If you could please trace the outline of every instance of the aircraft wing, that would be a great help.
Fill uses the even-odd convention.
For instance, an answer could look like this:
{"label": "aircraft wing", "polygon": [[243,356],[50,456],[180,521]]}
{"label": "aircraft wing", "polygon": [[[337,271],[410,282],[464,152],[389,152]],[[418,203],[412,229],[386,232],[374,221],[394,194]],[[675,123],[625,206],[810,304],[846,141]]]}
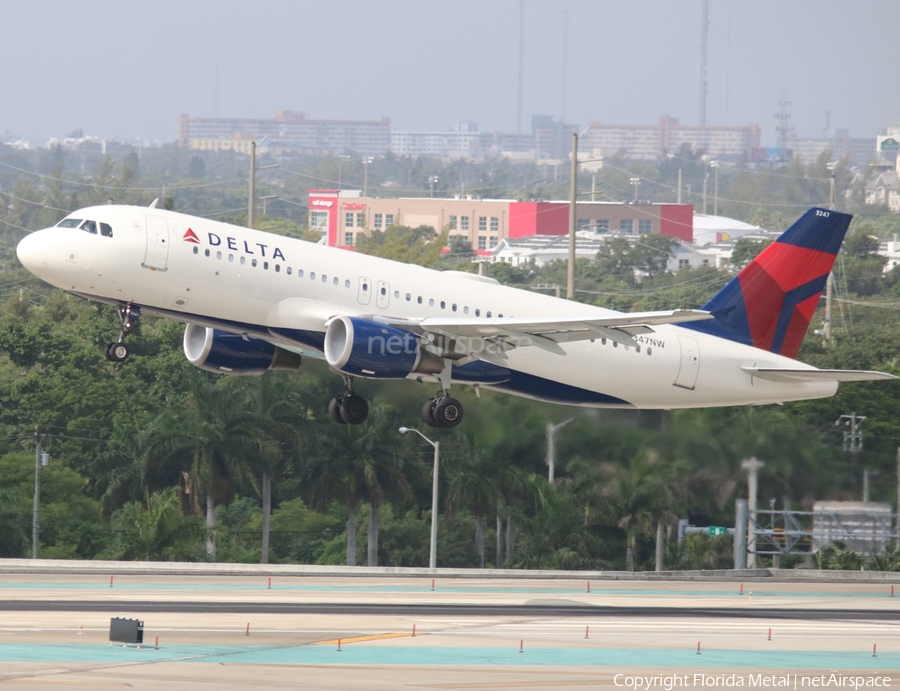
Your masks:
{"label": "aircraft wing", "polygon": [[899,378],[888,373],[864,370],[814,369],[768,368],[746,367],[740,368],[752,376],[767,380],[778,382],[794,382],[827,381],[847,382],[862,381],[888,380]]}
{"label": "aircraft wing", "polygon": [[425,318],[408,324],[427,335],[432,334],[454,342],[454,353],[491,360],[491,354],[502,357],[504,351],[513,347],[533,346],[559,354],[566,354],[558,344],[603,337],[628,345],[635,345],[634,335],[653,332],[653,326],[709,319],[713,316],[708,312],[688,309],[650,312],[618,314],[607,317],[485,318]]}

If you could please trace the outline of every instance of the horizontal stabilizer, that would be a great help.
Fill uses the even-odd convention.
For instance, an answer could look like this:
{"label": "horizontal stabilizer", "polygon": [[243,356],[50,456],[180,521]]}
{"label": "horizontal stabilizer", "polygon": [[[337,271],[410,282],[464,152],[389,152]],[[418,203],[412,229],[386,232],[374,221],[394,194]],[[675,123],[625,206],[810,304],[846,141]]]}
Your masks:
{"label": "horizontal stabilizer", "polygon": [[844,382],[887,380],[898,379],[894,375],[883,372],[863,370],[817,369],[769,368],[759,368],[746,366],[740,369],[754,377],[777,382],[818,382],[827,381]]}

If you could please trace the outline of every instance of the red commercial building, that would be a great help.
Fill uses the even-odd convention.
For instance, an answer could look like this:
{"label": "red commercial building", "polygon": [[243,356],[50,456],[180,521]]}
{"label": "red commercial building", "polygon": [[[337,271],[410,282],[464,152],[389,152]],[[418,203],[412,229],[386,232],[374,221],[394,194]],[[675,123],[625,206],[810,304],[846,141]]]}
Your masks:
{"label": "red commercial building", "polygon": [[[413,227],[429,226],[440,232],[447,229],[451,237],[462,237],[469,241],[476,252],[488,253],[504,238],[517,238],[539,235],[563,235],[568,233],[569,202],[470,199],[466,198],[363,198],[354,190],[309,190],[309,226],[326,234],[330,246],[353,247],[358,234],[385,230],[394,225]],[[599,233],[618,233],[628,235],[662,234],[690,243],[693,239],[693,206],[688,204],[618,203],[613,202],[578,202],[576,212],[577,230]]]}

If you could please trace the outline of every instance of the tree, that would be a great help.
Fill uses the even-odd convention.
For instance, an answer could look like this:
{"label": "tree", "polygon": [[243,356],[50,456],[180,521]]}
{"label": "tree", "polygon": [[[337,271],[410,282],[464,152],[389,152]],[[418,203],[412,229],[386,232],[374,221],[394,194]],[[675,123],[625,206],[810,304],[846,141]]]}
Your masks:
{"label": "tree", "polygon": [[269,431],[268,423],[252,407],[247,395],[223,395],[223,389],[208,379],[201,379],[193,388],[192,394],[183,408],[165,411],[158,427],[162,434],[149,443],[148,462],[174,463],[188,476],[192,493],[205,497],[207,525],[209,531],[207,550],[209,558],[215,562],[215,501],[228,501],[233,494],[234,488],[247,488],[254,492],[259,490],[253,470],[265,461],[272,462],[280,453],[280,447]]}
{"label": "tree", "polygon": [[485,567],[485,516],[497,509],[502,491],[499,483],[500,477],[498,473],[500,466],[496,457],[490,450],[476,446],[467,439],[460,451],[456,455],[456,462],[450,465],[447,503],[452,509],[465,508],[472,512],[475,519],[475,542],[479,557],[479,568]]}
{"label": "tree", "polygon": [[118,512],[115,519],[120,531],[118,541],[110,556],[118,560],[161,561],[196,561],[201,553],[200,542],[205,534],[203,523],[196,518],[182,516],[178,487],[172,487],[153,493],[142,502],[131,502]]}
{"label": "tree", "polygon": [[22,496],[13,487],[5,486],[0,489],[0,558],[12,558],[23,557],[27,548],[29,536],[30,516]]}

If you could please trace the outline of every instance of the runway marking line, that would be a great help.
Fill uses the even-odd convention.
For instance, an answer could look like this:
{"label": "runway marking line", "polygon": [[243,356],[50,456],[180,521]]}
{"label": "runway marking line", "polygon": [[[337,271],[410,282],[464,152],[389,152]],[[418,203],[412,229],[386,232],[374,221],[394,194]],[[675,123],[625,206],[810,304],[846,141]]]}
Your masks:
{"label": "runway marking line", "polygon": [[309,645],[337,645],[339,640],[342,645],[343,644],[381,640],[405,637],[412,637],[412,632],[397,632],[393,633],[389,633],[336,639],[314,642]]}
{"label": "runway marking line", "polygon": [[3,679],[0,683],[4,685],[25,685],[48,686],[58,687],[56,686],[89,687],[93,688],[102,687],[129,687],[130,685],[126,683],[108,683],[88,682],[66,681],[55,680],[51,681],[20,679]]}

